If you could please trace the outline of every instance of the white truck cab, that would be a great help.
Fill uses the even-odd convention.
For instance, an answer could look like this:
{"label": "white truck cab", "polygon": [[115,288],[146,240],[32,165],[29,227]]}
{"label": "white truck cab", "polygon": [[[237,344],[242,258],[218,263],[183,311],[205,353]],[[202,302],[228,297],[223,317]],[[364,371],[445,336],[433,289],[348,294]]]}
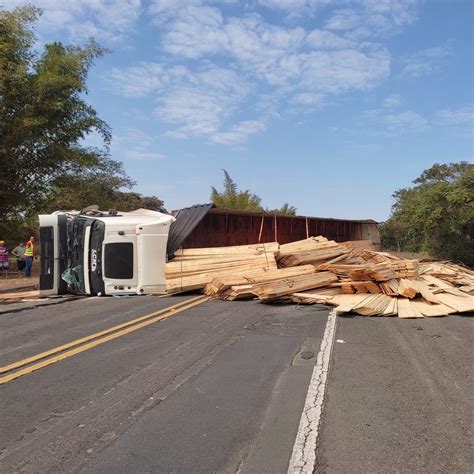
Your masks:
{"label": "white truck cab", "polygon": [[96,208],[81,211],[60,211],[47,215],[40,215],[40,249],[41,253],[40,296],[47,296],[69,292],[87,295],[108,295],[166,293],[165,269],[168,236],[171,224],[175,221],[174,217],[163,213],[141,209],[132,212],[100,211]]}

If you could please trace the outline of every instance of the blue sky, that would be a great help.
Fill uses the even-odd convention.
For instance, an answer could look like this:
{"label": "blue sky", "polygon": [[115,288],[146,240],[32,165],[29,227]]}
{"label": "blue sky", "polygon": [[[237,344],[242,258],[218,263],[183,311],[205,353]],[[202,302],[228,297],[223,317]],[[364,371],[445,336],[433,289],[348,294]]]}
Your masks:
{"label": "blue sky", "polygon": [[[162,197],[168,210],[209,201],[210,186],[222,186],[222,168],[226,168],[241,188],[260,194],[264,205],[273,208],[287,202],[297,207],[298,214],[347,218],[372,218],[383,221],[390,213],[392,191],[407,185],[434,162],[473,161],[473,3],[469,0],[241,0],[38,0],[33,2],[45,11],[38,25],[39,41],[60,40],[67,43],[82,43],[92,36],[112,52],[97,62],[90,74],[88,99],[113,129],[112,157],[124,162],[125,168],[137,183],[136,191]],[[2,0],[6,9],[23,3],[18,0]]]}

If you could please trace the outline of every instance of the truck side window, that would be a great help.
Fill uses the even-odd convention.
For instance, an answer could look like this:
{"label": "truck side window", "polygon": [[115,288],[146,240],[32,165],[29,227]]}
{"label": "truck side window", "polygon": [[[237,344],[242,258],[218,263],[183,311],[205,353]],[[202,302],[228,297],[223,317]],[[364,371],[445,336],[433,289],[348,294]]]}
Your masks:
{"label": "truck side window", "polygon": [[119,279],[133,279],[133,243],[128,243],[110,243],[105,245],[104,254],[104,272],[106,278]]}

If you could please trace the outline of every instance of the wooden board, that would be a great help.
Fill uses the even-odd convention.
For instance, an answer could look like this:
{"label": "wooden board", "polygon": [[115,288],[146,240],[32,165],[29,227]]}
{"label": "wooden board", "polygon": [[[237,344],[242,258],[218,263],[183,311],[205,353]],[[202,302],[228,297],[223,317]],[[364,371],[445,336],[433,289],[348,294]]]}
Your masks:
{"label": "wooden board", "polygon": [[312,274],[297,276],[255,285],[254,291],[261,301],[268,301],[276,299],[279,297],[305,290],[326,286],[337,281],[337,277],[333,274],[329,272],[321,272]]}

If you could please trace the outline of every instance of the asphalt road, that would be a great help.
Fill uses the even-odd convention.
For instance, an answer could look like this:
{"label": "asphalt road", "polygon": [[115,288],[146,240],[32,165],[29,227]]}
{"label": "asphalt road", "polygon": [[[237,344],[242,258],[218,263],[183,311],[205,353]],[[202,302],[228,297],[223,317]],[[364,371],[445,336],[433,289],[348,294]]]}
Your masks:
{"label": "asphalt road", "polygon": [[338,317],[336,338],[343,342],[335,343],[322,422],[321,438],[317,450],[317,472],[338,473],[342,472],[453,473],[474,472],[473,422],[474,406],[473,360],[474,344],[474,315],[454,316],[443,318],[408,319],[386,318]]}
{"label": "asphalt road", "polygon": [[[0,472],[220,472],[279,473],[287,470],[318,351],[327,322],[328,309],[320,306],[299,307],[240,302],[209,301],[0,386]],[[472,377],[473,317],[454,317],[417,320],[386,318],[338,317],[316,454],[315,472],[473,472],[473,391]],[[182,297],[89,298],[0,316],[0,367],[190,298]]]}
{"label": "asphalt road", "polygon": [[[251,302],[233,303],[212,300],[152,325],[0,386],[2,422],[0,426],[0,468],[2,472],[22,471],[31,472],[186,472],[235,471],[244,465],[253,472],[284,472],[288,464],[315,358],[300,358],[301,351],[317,353],[326,322],[327,309],[318,307],[295,309],[291,306],[267,306]],[[181,298],[125,298],[86,299],[2,316],[0,320],[0,362],[2,366],[177,302]]]}

